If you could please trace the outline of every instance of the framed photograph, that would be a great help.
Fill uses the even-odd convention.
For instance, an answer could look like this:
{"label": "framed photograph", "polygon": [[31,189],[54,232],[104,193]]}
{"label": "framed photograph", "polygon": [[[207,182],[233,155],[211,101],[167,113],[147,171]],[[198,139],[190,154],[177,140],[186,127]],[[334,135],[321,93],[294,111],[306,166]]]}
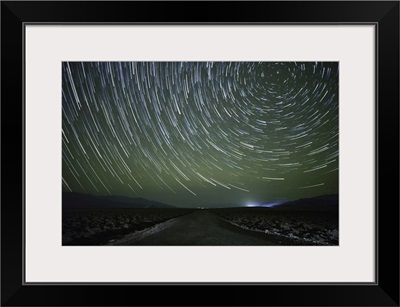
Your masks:
{"label": "framed photograph", "polygon": [[17,2],[1,2],[2,48],[2,103],[1,304],[5,306],[169,305],[312,306],[399,306],[399,2],[390,1],[327,2],[323,1],[273,2]]}

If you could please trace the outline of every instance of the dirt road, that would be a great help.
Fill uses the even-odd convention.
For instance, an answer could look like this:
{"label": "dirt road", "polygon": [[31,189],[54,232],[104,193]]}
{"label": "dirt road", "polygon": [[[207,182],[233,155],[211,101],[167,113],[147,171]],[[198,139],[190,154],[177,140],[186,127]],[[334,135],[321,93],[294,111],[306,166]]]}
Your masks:
{"label": "dirt road", "polygon": [[166,245],[259,245],[276,245],[273,239],[265,234],[246,230],[233,225],[225,221],[216,215],[211,213],[206,210],[196,210],[195,212],[170,220],[155,227],[135,234],[129,235],[122,239],[111,243],[111,245],[157,245],[161,246]]}

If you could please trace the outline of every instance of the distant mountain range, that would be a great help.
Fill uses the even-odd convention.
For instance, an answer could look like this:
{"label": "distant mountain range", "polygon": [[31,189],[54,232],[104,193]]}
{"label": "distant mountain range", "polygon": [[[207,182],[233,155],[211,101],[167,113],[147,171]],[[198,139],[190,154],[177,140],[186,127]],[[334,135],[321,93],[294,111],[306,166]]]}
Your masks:
{"label": "distant mountain range", "polygon": [[[134,198],[123,196],[114,195],[106,196],[98,196],[73,192],[62,192],[62,208],[65,209],[93,208],[93,209],[108,208],[177,208],[171,205],[155,201],[142,198]],[[330,195],[325,195],[309,198],[305,198],[287,202],[268,208],[271,210],[280,210],[284,209],[293,210],[311,210],[315,211],[338,210],[338,202],[339,204],[338,194],[334,194]],[[228,205],[219,205],[220,208],[227,207],[232,207]]]}
{"label": "distant mountain range", "polygon": [[62,208],[65,209],[92,208],[92,209],[107,208],[175,208],[174,206],[155,201],[145,199],[141,198],[129,198],[131,197],[113,195],[107,196],[97,196],[89,194],[84,194],[73,192],[62,192]]}
{"label": "distant mountain range", "polygon": [[330,195],[325,195],[309,198],[305,198],[287,202],[273,207],[272,210],[290,209],[291,210],[330,210],[338,210],[339,199],[338,194],[332,194]]}

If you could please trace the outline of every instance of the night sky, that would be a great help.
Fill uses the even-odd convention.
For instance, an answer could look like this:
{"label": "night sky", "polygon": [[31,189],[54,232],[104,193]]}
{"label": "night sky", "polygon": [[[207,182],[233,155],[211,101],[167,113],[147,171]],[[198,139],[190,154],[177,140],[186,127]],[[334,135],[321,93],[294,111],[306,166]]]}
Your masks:
{"label": "night sky", "polygon": [[338,62],[96,62],[63,62],[62,68],[62,190],[97,195],[121,195],[146,198],[181,207],[197,207],[240,206],[266,204],[338,192]]}

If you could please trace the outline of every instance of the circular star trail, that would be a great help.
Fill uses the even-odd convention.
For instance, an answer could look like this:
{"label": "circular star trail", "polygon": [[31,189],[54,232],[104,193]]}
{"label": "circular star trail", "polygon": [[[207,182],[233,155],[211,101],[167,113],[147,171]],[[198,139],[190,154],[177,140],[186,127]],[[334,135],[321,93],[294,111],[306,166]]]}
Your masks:
{"label": "circular star trail", "polygon": [[146,198],[182,207],[208,206],[212,207],[267,203],[328,194],[338,193],[338,63],[333,62],[82,62],[63,62],[62,69],[62,190],[99,195],[121,195]]}

